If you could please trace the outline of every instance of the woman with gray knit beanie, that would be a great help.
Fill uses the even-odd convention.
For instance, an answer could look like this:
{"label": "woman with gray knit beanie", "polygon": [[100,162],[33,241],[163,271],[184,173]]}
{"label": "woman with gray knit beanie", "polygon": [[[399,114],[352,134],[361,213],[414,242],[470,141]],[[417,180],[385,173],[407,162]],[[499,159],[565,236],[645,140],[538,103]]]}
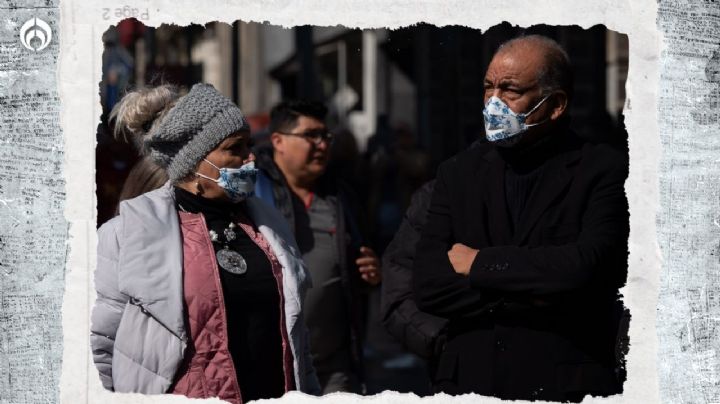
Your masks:
{"label": "woman with gray knit beanie", "polygon": [[195,398],[218,397],[232,403],[279,397],[291,389],[318,395],[319,388],[309,351],[306,326],[303,322],[303,299],[310,282],[295,241],[283,217],[252,195],[256,173],[250,144],[249,127],[238,107],[208,84],[197,84],[183,97],[174,86],[165,85],[128,93],[111,113],[117,136],[131,137],[144,155],[165,170],[170,180],[160,188],[120,203],[118,215],[98,229],[98,256],[95,280],[97,299],[92,313],[91,342],[94,360],[104,386],[111,391],[154,394],[173,393]]}

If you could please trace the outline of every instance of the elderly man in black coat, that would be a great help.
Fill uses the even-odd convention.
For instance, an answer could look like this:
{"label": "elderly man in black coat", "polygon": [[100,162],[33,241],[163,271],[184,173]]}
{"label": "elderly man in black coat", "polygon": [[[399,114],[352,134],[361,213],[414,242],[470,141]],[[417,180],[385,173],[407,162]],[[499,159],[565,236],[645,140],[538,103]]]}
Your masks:
{"label": "elderly man in black coat", "polygon": [[628,170],[627,155],[605,146],[586,143],[569,130],[567,113],[573,93],[571,67],[566,53],[556,42],[542,36],[524,36],[503,44],[494,55],[485,77],[485,121],[488,144],[468,150],[444,163],[439,169],[426,222],[417,246],[413,270],[414,294],[420,310],[449,320],[446,343],[434,379],[437,390],[452,394],[472,392],[509,399],[531,399],[579,401],[586,395],[611,395],[622,391],[622,380],[618,377],[615,350],[621,306],[617,290],[626,280],[629,225],[628,203],[623,189]]}

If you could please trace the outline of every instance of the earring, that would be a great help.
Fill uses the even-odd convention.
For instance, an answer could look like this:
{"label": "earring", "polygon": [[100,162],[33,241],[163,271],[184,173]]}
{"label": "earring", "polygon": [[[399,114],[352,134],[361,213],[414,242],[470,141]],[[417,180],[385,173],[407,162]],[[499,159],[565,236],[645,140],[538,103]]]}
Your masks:
{"label": "earring", "polygon": [[199,179],[195,183],[195,195],[200,195],[202,194],[202,190]]}

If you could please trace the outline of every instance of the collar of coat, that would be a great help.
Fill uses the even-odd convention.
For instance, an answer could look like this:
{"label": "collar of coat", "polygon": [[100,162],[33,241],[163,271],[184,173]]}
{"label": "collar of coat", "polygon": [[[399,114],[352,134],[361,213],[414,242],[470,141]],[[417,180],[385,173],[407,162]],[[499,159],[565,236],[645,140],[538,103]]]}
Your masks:
{"label": "collar of coat", "polygon": [[552,204],[560,194],[566,190],[571,183],[574,175],[574,168],[582,158],[583,151],[589,144],[583,141],[570,131],[559,133],[550,145],[554,148],[541,163],[544,167],[543,172],[530,195],[525,209],[519,219],[519,228],[512,234],[507,204],[505,198],[505,174],[507,167],[507,161],[493,144],[487,144],[482,148],[477,148],[475,152],[483,158],[477,160],[476,171],[477,178],[486,178],[488,191],[483,194],[490,211],[502,213],[490,216],[490,220],[495,223],[492,228],[497,229],[495,236],[498,240],[510,240],[514,243],[519,245],[526,239],[542,215]]}
{"label": "collar of coat", "polygon": [[[131,302],[140,306],[180,339],[186,339],[183,310],[183,283],[182,278],[183,258],[179,216],[175,204],[172,187],[169,182],[162,187],[120,204],[121,233],[117,236],[120,246],[118,260],[118,282],[120,291],[132,298]],[[301,260],[301,255],[285,221],[277,212],[255,197],[247,199],[248,214],[264,237],[268,240],[283,268],[284,285],[297,286],[283,289],[286,297],[300,300],[296,290],[310,287],[310,279]]]}

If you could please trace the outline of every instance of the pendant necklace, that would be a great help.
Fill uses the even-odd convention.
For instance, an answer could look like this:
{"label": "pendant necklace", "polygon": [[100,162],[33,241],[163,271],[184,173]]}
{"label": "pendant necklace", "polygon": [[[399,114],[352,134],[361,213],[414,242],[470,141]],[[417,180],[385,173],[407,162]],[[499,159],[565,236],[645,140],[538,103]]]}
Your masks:
{"label": "pendant necklace", "polygon": [[209,231],[210,238],[215,243],[222,243],[223,247],[219,249],[216,254],[217,262],[220,267],[228,272],[239,275],[246,273],[247,269],[247,263],[243,256],[230,248],[228,243],[236,239],[237,237],[235,230],[237,226],[234,222],[230,222],[227,228],[223,230],[224,241],[221,241],[218,233],[213,230]]}
{"label": "pendant necklace", "polygon": [[[234,222],[230,221],[228,227],[223,230],[224,242],[220,240],[218,233],[213,230],[209,230],[209,234],[210,238],[213,243],[220,243],[224,245],[216,253],[217,264],[223,269],[228,272],[239,275],[243,274],[247,272],[247,263],[243,256],[239,253],[233,250],[231,250],[228,243],[238,238],[234,230],[237,226]],[[188,212],[182,205],[178,204],[179,208],[184,212]]]}

